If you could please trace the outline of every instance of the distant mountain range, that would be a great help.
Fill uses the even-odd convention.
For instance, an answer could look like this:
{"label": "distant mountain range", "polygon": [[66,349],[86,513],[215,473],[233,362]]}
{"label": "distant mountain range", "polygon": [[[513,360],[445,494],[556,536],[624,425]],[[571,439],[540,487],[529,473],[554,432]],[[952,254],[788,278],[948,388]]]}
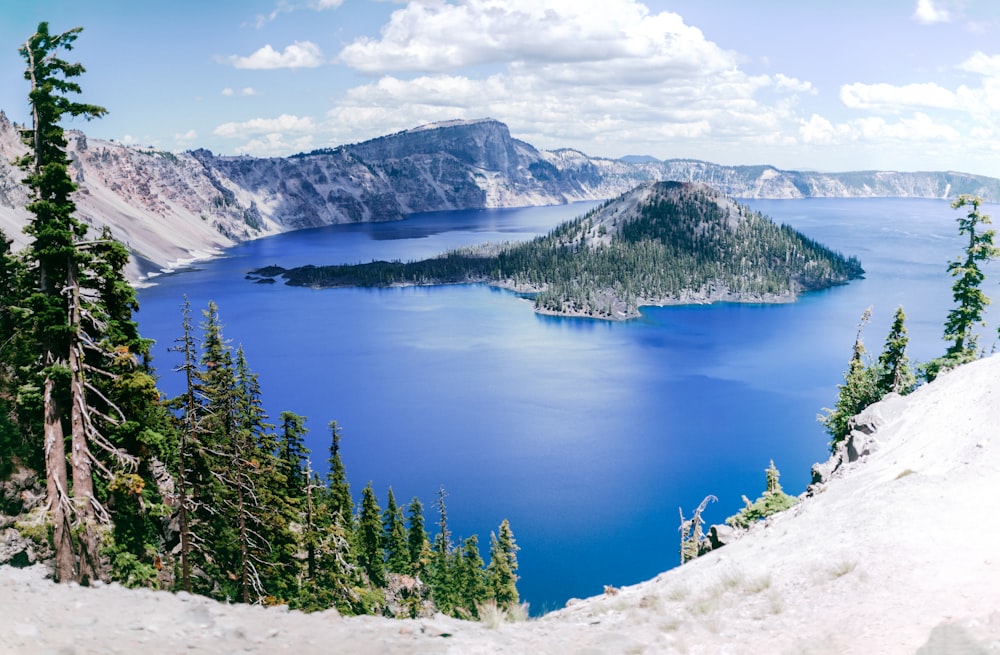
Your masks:
{"label": "distant mountain range", "polygon": [[[592,157],[571,148],[545,152],[511,136],[507,126],[493,119],[436,123],[360,143],[279,158],[219,156],[203,149],[177,154],[89,138],[82,133],[70,130],[68,152],[80,190],[77,203],[82,217],[93,225],[107,224],[135,255],[129,273],[132,280],[194,258],[204,257],[240,241],[291,230],[347,222],[395,220],[415,212],[556,204],[616,197],[644,182],[658,180],[703,182],[737,198],[864,197],[953,198],[968,192],[993,202],[1000,200],[1000,179],[953,172],[896,172],[876,171],[833,173],[783,171],[770,166],[724,166],[696,160],[661,160],[640,156],[612,159]],[[24,243],[27,191],[20,181],[24,174],[10,165],[11,159],[25,152],[14,125],[0,111],[0,228],[19,245]]]}

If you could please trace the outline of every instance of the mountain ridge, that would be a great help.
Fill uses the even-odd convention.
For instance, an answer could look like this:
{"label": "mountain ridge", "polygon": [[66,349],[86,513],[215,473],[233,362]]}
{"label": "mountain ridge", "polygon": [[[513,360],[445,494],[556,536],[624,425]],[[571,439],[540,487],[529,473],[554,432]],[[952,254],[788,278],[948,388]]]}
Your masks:
{"label": "mountain ridge", "polygon": [[[292,230],[339,223],[401,219],[409,214],[430,211],[545,205],[612,198],[647,181],[664,180],[706,183],[737,198],[884,197],[951,198],[965,192],[1000,201],[1000,180],[956,172],[905,173],[888,171],[833,173],[782,171],[772,166],[726,166],[690,159],[661,160],[639,156],[616,160],[589,156],[570,147],[546,152],[511,136],[508,126],[491,118],[424,125],[367,141],[283,157],[222,156],[203,149],[173,153],[91,138],[76,130],[67,130],[72,173],[81,190],[76,195],[80,218],[96,227],[107,224],[133,255],[127,274],[134,281],[216,253],[239,242]],[[23,173],[9,163],[26,151],[12,122],[0,110],[0,228],[20,247],[27,242],[21,230],[28,220]]]}

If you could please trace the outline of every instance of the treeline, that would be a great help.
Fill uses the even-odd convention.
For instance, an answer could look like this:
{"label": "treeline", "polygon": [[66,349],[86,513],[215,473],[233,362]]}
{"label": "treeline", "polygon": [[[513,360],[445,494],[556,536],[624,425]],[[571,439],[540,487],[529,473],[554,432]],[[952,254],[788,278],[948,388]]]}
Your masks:
{"label": "treeline", "polygon": [[950,344],[943,355],[916,365],[911,364],[906,351],[908,343],[903,307],[898,308],[881,354],[875,360],[867,353],[862,337],[862,331],[870,318],[871,308],[865,310],[859,324],[851,358],[834,408],[828,409],[821,419],[831,437],[831,447],[834,451],[852,432],[854,416],[890,393],[908,394],[922,382],[930,382],[942,373],[986,355],[986,350],[980,348],[977,328],[985,325],[983,317],[990,300],[981,287],[985,279],[981,266],[1000,256],[1000,249],[995,244],[995,231],[987,227],[991,222],[990,217],[981,212],[982,198],[963,194],[951,204],[953,209],[963,209],[967,212],[957,218],[959,236],[966,240],[963,254],[948,263],[947,271],[954,279],[952,289],[955,306],[946,316],[942,339]]}
{"label": "treeline", "polygon": [[537,290],[536,308],[559,312],[569,308],[601,313],[610,298],[634,312],[640,302],[675,301],[684,293],[712,294],[721,291],[741,297],[760,299],[828,287],[864,274],[856,258],[845,258],[785,226],[778,226],[758,213],[737,205],[732,208],[720,206],[719,197],[696,185],[659,182],[651,199],[632,213],[617,210],[622,200],[609,201],[583,216],[560,225],[546,235],[523,244],[504,244],[455,250],[435,258],[413,262],[398,261],[336,266],[307,266],[286,270],[274,266],[252,272],[255,277],[283,275],[290,285],[323,287],[417,285],[480,282],[506,285],[523,290]]}
{"label": "treeline", "polygon": [[335,607],[344,612],[411,616],[439,611],[471,619],[486,610],[495,617],[522,613],[517,592],[517,545],[506,520],[489,541],[489,565],[483,561],[476,536],[453,543],[442,489],[437,500],[438,530],[432,540],[427,531],[421,502],[415,497],[403,511],[389,488],[383,510],[370,483],[355,504],[340,454],[340,429],[332,422],[329,473],[321,477],[313,468],[305,442],[305,418],[285,411],[274,426],[263,410],[260,385],[241,347],[234,351],[224,338],[216,305],[208,304],[197,339],[189,305],[184,305],[174,350],[180,354],[184,393],[168,401],[159,390],[150,357],[151,342],[140,335],[132,314],[138,309],[134,290],[123,277],[129,253],[105,230],[94,239],[76,215],[62,116],[100,117],[105,109],[71,100],[83,67],[58,58],[59,50],[70,49],[81,28],[54,35],[43,22],[20,50],[26,62],[34,124],[21,132],[30,152],[19,160],[31,192],[28,248],[14,253],[10,239],[0,232],[0,480],[17,468],[44,472],[45,500],[29,513],[16,510],[15,527],[51,560],[56,581],[88,584],[100,580],[187,591],[233,602],[283,604],[308,611]]}

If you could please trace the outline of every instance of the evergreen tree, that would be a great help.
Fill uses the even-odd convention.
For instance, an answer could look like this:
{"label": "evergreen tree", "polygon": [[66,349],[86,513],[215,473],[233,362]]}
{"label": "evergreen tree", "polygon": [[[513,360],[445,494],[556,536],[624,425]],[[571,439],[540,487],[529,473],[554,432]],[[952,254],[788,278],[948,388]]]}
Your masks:
{"label": "evergreen tree", "polygon": [[949,264],[948,271],[956,280],[953,286],[954,298],[958,306],[950,312],[946,321],[944,339],[953,343],[945,355],[955,358],[971,358],[975,354],[977,339],[973,332],[974,326],[984,324],[981,318],[990,299],[979,288],[984,276],[979,265],[997,257],[1000,251],[994,244],[995,231],[991,229],[978,230],[982,225],[990,225],[990,216],[980,213],[981,198],[962,194],[951,206],[956,209],[969,207],[967,215],[958,219],[960,234],[968,238],[964,259],[955,260]]}
{"label": "evergreen tree", "polygon": [[409,522],[407,533],[407,542],[410,571],[414,576],[425,579],[430,561],[430,546],[423,515],[423,505],[415,495],[408,507],[407,514]]}
{"label": "evergreen tree", "polygon": [[948,270],[952,277],[956,278],[952,288],[954,300],[957,306],[947,314],[943,339],[951,343],[944,356],[924,364],[923,372],[929,382],[941,372],[974,359],[977,353],[978,339],[974,332],[975,325],[983,325],[983,314],[990,301],[980,286],[985,277],[979,266],[1000,255],[1000,250],[994,244],[995,230],[980,228],[991,223],[989,216],[980,212],[981,198],[969,195],[962,195],[951,205],[955,209],[969,207],[967,214],[958,218],[959,234],[968,238],[963,257],[949,263]]}
{"label": "evergreen tree", "polygon": [[832,451],[850,432],[850,420],[861,411],[880,398],[877,383],[877,369],[869,365],[866,350],[861,336],[864,327],[870,319],[871,311],[870,306],[863,314],[858,326],[856,338],[848,370],[845,374],[845,382],[839,386],[839,395],[835,408],[826,410],[827,414],[821,420],[832,438],[830,446]]}
{"label": "evergreen tree", "polygon": [[397,505],[391,485],[388,491],[387,505],[383,517],[383,540],[386,556],[386,568],[388,572],[405,574],[410,572],[409,552],[407,540],[407,533],[404,524],[402,509]]}
{"label": "evergreen tree", "polygon": [[457,558],[455,569],[454,583],[456,587],[457,604],[466,610],[471,617],[478,618],[478,606],[491,596],[488,589],[484,562],[480,554],[477,535],[473,535],[465,540]]}
{"label": "evergreen tree", "polygon": [[450,529],[448,525],[446,505],[445,501],[446,493],[442,485],[438,491],[436,503],[439,514],[438,527],[439,531],[435,537],[431,546],[430,559],[428,571],[428,583],[431,590],[431,597],[438,610],[447,614],[451,614],[460,601],[454,581],[454,555]]}
{"label": "evergreen tree", "polygon": [[386,583],[385,572],[385,554],[382,541],[382,532],[381,511],[374,493],[371,481],[363,491],[357,529],[358,561],[360,566],[366,574],[370,585],[375,588],[383,587]]}
{"label": "evergreen tree", "polygon": [[179,441],[177,450],[176,475],[177,510],[179,526],[180,565],[179,586],[183,590],[191,594],[191,562],[192,538],[191,511],[194,500],[189,491],[189,467],[193,459],[198,457],[201,408],[200,384],[198,380],[197,356],[197,346],[194,338],[189,299],[185,295],[182,307],[182,336],[175,340],[175,345],[169,349],[182,355],[182,363],[173,370],[183,373],[185,378],[185,391],[171,403],[180,413]]}
{"label": "evergreen tree", "polygon": [[894,319],[878,362],[878,372],[877,389],[880,397],[892,392],[904,395],[912,391],[916,384],[916,378],[910,366],[906,351],[908,339],[903,308],[899,306],[896,311]]}
{"label": "evergreen tree", "polygon": [[353,501],[351,497],[350,487],[346,474],[346,469],[340,455],[340,428],[335,420],[329,423],[331,434],[331,443],[329,460],[328,483],[332,512],[340,517],[339,522],[349,533],[352,528],[352,515]]}
{"label": "evergreen tree", "polygon": [[[33,215],[25,231],[32,239],[26,257],[29,262],[23,307],[30,310],[33,350],[39,354],[35,371],[41,393],[40,404],[48,506],[52,520],[56,580],[86,582],[103,576],[101,546],[108,533],[99,526],[112,522],[107,493],[118,493],[120,518],[127,520],[149,500],[156,500],[149,469],[139,457],[152,457],[166,446],[165,415],[156,408],[158,394],[146,359],[149,343],[141,339],[131,313],[137,308],[134,292],[122,276],[128,252],[104,230],[96,240],[86,241],[88,227],[75,217],[76,208],[70,194],[77,188],[70,177],[64,132],[59,123],[65,115],[96,119],[107,112],[102,107],[72,101],[68,95],[82,91],[74,79],[85,71],[82,65],[58,58],[58,51],[71,49],[82,28],[52,35],[44,21],[19,50],[26,63],[25,78],[31,85],[32,126],[20,132],[30,152],[18,160],[33,195],[27,209]],[[148,557],[148,535],[133,541],[131,559]],[[152,523],[139,517],[131,526],[144,534]],[[70,466],[67,470],[66,431],[70,436]],[[106,487],[94,484],[98,473]]]}
{"label": "evergreen tree", "polygon": [[516,553],[519,549],[515,542],[508,520],[504,519],[500,525],[498,534],[491,532],[490,562],[487,568],[487,575],[493,598],[501,608],[511,608],[519,604],[519,596],[516,586],[518,565]]}
{"label": "evergreen tree", "polygon": [[[29,380],[24,380],[23,371],[30,368],[34,360],[29,335],[22,327],[28,320],[25,295],[27,283],[23,258],[14,254],[11,248],[12,241],[0,229],[0,454],[0,479],[6,478],[18,460],[39,471],[43,470],[42,450],[36,446],[40,439],[34,436],[41,428],[31,423],[31,416],[40,415],[41,395]],[[35,408],[23,407],[28,400]]]}
{"label": "evergreen tree", "polygon": [[291,499],[299,499],[303,494],[308,481],[303,466],[305,460],[311,451],[305,446],[304,435],[309,431],[305,426],[305,417],[286,411],[281,413],[281,429],[279,445],[279,456],[285,479],[287,497]]}

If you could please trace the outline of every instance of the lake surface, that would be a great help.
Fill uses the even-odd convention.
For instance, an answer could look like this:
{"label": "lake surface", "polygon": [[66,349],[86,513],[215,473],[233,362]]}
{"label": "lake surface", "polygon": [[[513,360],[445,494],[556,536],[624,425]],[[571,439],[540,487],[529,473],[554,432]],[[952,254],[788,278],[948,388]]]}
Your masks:
{"label": "lake surface", "polygon": [[[688,514],[708,493],[719,497],[704,516],[715,523],[741,509],[741,493],[755,499],[765,487],[764,470],[773,457],[789,494],[803,492],[813,462],[826,459],[828,438],[815,418],[822,408],[834,404],[862,311],[875,305],[865,342],[878,355],[897,304],[907,311],[912,358],[924,360],[943,353],[942,326],[952,302],[946,262],[962,253],[953,211],[945,201],[884,199],[748,201],[753,207],[835,249],[862,259],[866,279],[806,296],[792,305],[718,305],[643,309],[643,317],[626,323],[538,316],[518,295],[478,285],[415,288],[317,290],[248,283],[244,274],[255,267],[423,258],[460,245],[531,238],[595,205],[424,214],[400,222],[338,226],[281,235],[241,245],[194,269],[157,278],[157,285],[140,291],[142,335],[155,339],[162,388],[171,395],[181,392],[178,357],[166,350],[180,334],[182,297],[187,293],[196,312],[215,300],[231,344],[244,346],[250,366],[259,374],[267,409],[274,420],[283,409],[308,416],[314,468],[324,469],[330,441],[326,423],[335,418],[343,428],[343,454],[356,500],[370,480],[383,504],[390,484],[401,503],[419,495],[430,527],[437,521],[432,503],[439,485],[446,487],[450,526],[457,537],[478,534],[487,560],[489,533],[508,517],[521,550],[519,590],[534,614],[563,606],[568,598],[600,594],[605,586],[637,583],[678,564],[678,507]],[[995,319],[981,341],[988,347],[996,341]],[[986,292],[996,296],[996,269]]]}

